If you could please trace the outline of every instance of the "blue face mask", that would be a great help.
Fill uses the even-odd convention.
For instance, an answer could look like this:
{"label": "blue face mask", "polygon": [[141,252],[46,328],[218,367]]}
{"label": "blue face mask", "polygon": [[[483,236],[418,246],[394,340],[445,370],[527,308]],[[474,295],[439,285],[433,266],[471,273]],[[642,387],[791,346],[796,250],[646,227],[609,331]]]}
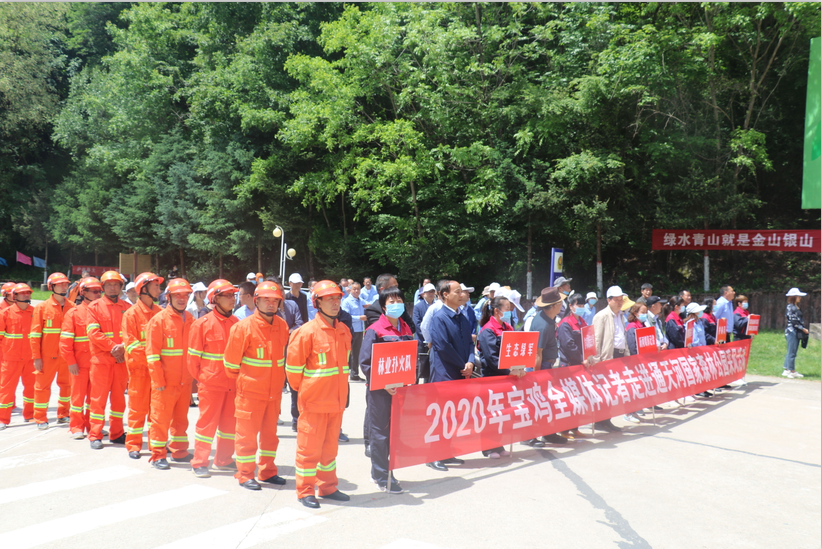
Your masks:
{"label": "blue face mask", "polygon": [[712,309],[713,314],[714,313],[718,312],[719,308],[719,306],[718,305],[714,305]]}
{"label": "blue face mask", "polygon": [[702,318],[704,314],[704,312],[700,311],[698,314],[698,318]]}
{"label": "blue face mask", "polygon": [[585,311],[585,308],[583,307],[575,307],[575,313],[577,316],[581,316]]}
{"label": "blue face mask", "polygon": [[404,303],[395,303],[391,304],[386,304],[386,314],[389,318],[396,319],[400,318],[405,311],[405,307]]}
{"label": "blue face mask", "polygon": [[742,309],[747,310],[748,308],[748,302],[746,301],[747,302],[742,302],[741,305]]}
{"label": "blue face mask", "polygon": [[502,313],[502,321],[506,323],[510,323],[512,315],[512,311],[506,311]]}
{"label": "blue face mask", "polygon": [[594,306],[597,302],[597,300],[592,298],[593,299],[589,299],[588,302],[589,305]]}
{"label": "blue face mask", "polygon": [[638,317],[640,322],[641,322],[645,323],[647,320],[647,314],[640,314]]}

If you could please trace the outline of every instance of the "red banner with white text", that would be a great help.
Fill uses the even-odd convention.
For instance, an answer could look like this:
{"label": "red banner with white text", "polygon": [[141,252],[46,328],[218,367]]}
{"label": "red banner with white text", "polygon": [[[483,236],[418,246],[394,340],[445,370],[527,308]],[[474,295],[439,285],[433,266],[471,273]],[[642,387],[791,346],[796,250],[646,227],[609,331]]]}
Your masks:
{"label": "red banner with white text", "polygon": [[706,230],[654,229],[652,236],[652,250],[730,250],[769,251],[820,252],[820,230]]}
{"label": "red banner with white text", "polygon": [[84,272],[88,272],[90,276],[99,278],[103,274],[108,271],[114,271],[119,272],[119,268],[117,267],[88,266],[78,265],[73,265],[71,275],[80,275]]}
{"label": "red banner with white text", "polygon": [[751,340],[742,340],[723,345],[670,350],[603,361],[588,368],[581,365],[531,372],[522,377],[503,376],[421,384],[401,388],[393,398],[391,418],[390,469],[396,469],[454,457],[551,434],[607,419],[722,386],[743,377],[747,368]]}

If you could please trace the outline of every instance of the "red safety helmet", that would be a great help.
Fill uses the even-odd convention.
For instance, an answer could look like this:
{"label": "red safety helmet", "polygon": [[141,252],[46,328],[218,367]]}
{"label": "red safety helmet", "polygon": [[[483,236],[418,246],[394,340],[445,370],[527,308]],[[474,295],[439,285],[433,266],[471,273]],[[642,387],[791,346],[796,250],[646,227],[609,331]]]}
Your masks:
{"label": "red safety helmet", "polygon": [[32,289],[27,284],[23,283],[16,283],[11,292],[12,297],[19,293],[27,293],[25,292],[32,293]]}
{"label": "red safety helmet", "polygon": [[102,286],[101,281],[94,277],[86,277],[81,280],[78,285],[78,291],[81,293],[91,289],[98,289],[102,290]]}
{"label": "red safety helmet", "polygon": [[64,283],[70,284],[70,280],[63,273],[55,272],[50,275],[47,280],[47,287],[50,292],[53,287],[53,285],[57,284]]}
{"label": "red safety helmet", "polygon": [[103,285],[109,281],[116,281],[122,285],[123,281],[119,273],[115,271],[106,271],[100,278],[101,285]]}
{"label": "red safety helmet", "polygon": [[169,282],[167,288],[167,292],[170,296],[171,294],[186,293],[190,294],[194,292],[193,291],[188,281],[184,279],[180,278],[175,278]]}
{"label": "red safety helmet", "polygon": [[320,309],[317,305],[317,299],[323,297],[334,296],[336,295],[342,298],[344,294],[340,288],[335,282],[328,280],[323,280],[316,283],[312,288],[311,295],[312,302],[315,308]]}
{"label": "red safety helmet", "polygon": [[210,283],[207,290],[206,298],[209,303],[213,303],[213,298],[222,295],[234,295],[238,290],[228,280],[222,279],[218,279]]}
{"label": "red safety helmet", "polygon": [[142,295],[142,289],[148,284],[152,282],[156,282],[160,284],[164,283],[164,278],[157,275],[151,272],[145,272],[138,275],[135,281],[135,289],[138,295]]}
{"label": "red safety helmet", "polygon": [[269,281],[264,281],[255,287],[254,300],[260,297],[266,297],[278,299],[282,301],[283,299],[283,295],[281,289],[275,282]]}
{"label": "red safety helmet", "polygon": [[17,284],[13,282],[8,282],[4,284],[3,284],[1,289],[0,287],[0,297],[5,298],[7,294],[10,296],[10,293],[15,286]]}

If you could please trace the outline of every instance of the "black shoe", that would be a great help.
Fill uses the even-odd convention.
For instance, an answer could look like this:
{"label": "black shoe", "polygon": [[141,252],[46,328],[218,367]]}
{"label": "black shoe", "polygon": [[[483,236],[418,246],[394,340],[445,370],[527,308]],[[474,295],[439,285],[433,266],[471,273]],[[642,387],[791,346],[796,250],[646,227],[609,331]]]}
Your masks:
{"label": "black shoe", "polygon": [[365,448],[365,455],[367,458],[371,458],[371,450],[370,445],[366,445]]}
{"label": "black shoe", "polygon": [[360,377],[361,376],[354,374],[356,375],[351,375],[349,379],[352,382],[362,382],[366,380]]}
{"label": "black shoe", "polygon": [[169,470],[170,466],[168,462],[165,458],[163,458],[158,460],[150,462],[150,465],[155,468],[161,470]]}
{"label": "black shoe", "polygon": [[656,405],[652,408],[656,411],[663,411],[666,409],[660,406]]}
{"label": "black shoe", "polygon": [[57,424],[68,424],[70,421],[69,417],[61,417],[57,419]]}
{"label": "black shoe", "polygon": [[219,465],[215,464],[211,467],[215,470],[220,471],[237,471],[237,469],[236,462],[233,461],[225,465]]}
{"label": "black shoe", "polygon": [[390,487],[388,483],[384,481],[378,482],[378,486],[381,491],[391,494],[400,494],[405,493],[398,481],[393,478]]}
{"label": "black shoe", "polygon": [[462,465],[464,464],[464,460],[457,458],[451,458],[447,459],[441,461],[447,465]]}
{"label": "black shoe", "polygon": [[198,400],[196,399],[192,396],[190,400],[190,407],[197,407],[198,405]]}
{"label": "black shoe", "polygon": [[525,440],[527,441],[522,441],[522,444],[532,447],[536,448],[540,448],[544,447],[544,443],[538,439],[534,438],[536,439]]}
{"label": "black shoe", "polygon": [[91,449],[98,450],[103,448],[103,446],[102,441],[98,440],[94,440],[90,442],[90,445]]}
{"label": "black shoe", "polygon": [[704,392],[699,393],[696,395],[705,398],[709,398],[713,396],[713,394],[708,391],[704,391]]}
{"label": "black shoe", "polygon": [[730,385],[726,385],[728,384],[718,387],[718,389],[730,389],[734,388]]}
{"label": "black shoe", "polygon": [[204,466],[202,467],[198,467],[193,469],[194,475],[198,478],[210,478],[211,476],[208,467]]}
{"label": "black shoe", "polygon": [[134,459],[140,459],[141,457],[141,455],[139,451],[130,451],[128,454],[129,458]]}
{"label": "black shoe", "polygon": [[348,437],[341,431],[339,435],[339,442],[341,442],[345,443],[349,442],[349,437]]}
{"label": "black shoe", "polygon": [[614,425],[609,419],[604,421],[596,422],[594,427],[608,432],[621,432],[621,428]]}
{"label": "black shoe", "polygon": [[240,486],[253,491],[257,491],[261,490],[261,486],[253,479],[251,479],[245,482],[241,483],[240,482]]}
{"label": "black shoe", "polygon": [[297,428],[297,420],[292,420],[292,431],[296,433],[298,429]]}
{"label": "black shoe", "polygon": [[324,499],[328,499],[336,501],[345,502],[350,501],[350,496],[341,492],[338,490],[333,493],[326,495],[320,495]]}
{"label": "black shoe", "polygon": [[305,496],[307,497],[297,499],[299,502],[306,507],[314,509],[320,508],[320,505],[315,496]]}
{"label": "black shoe", "polygon": [[541,437],[541,439],[544,443],[557,444],[565,444],[569,441],[560,435],[556,434],[552,434],[545,436]]}
{"label": "black shoe", "polygon": [[443,472],[447,472],[448,471],[448,467],[441,461],[433,461],[435,462],[426,463],[426,466],[435,470]]}
{"label": "black shoe", "polygon": [[114,439],[109,438],[109,441],[113,444],[125,444],[126,440],[126,436],[127,435],[123,434],[122,435]]}
{"label": "black shoe", "polygon": [[266,479],[261,479],[261,483],[262,482],[278,485],[285,485],[287,480],[277,475],[273,475],[273,476]]}
{"label": "black shoe", "polygon": [[171,457],[171,461],[175,462],[176,463],[190,463],[193,458],[193,454],[189,453],[187,455],[181,458],[179,458]]}

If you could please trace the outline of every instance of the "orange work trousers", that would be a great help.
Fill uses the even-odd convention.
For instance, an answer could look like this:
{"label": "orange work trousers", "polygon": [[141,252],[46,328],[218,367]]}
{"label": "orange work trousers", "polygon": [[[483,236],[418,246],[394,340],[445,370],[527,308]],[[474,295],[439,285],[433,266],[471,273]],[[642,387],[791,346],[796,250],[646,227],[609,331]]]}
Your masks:
{"label": "orange work trousers", "polygon": [[129,371],[128,388],[128,427],[126,437],[126,448],[128,452],[142,450],[143,436],[146,420],[150,412],[151,394],[151,380],[147,368],[133,369]]}
{"label": "orange work trousers", "polygon": [[191,462],[192,468],[204,467],[208,466],[213,441],[216,433],[217,440],[214,464],[218,466],[224,466],[231,463],[235,445],[235,395],[235,391],[213,390],[201,385],[198,390],[199,398],[199,415],[195,432],[195,448],[194,457]]}
{"label": "orange work trousers", "polygon": [[[282,393],[278,391],[273,400],[259,400],[247,398],[238,395],[235,402],[236,432],[235,454],[238,471],[235,476],[241,484],[255,478],[255,461],[259,467],[258,475],[261,480],[268,479],[277,474],[278,469],[274,462],[279,442],[277,434],[277,422],[279,417]],[[259,434],[259,452],[257,443]],[[259,459],[255,458],[259,453]]]}
{"label": "orange work trousers", "polygon": [[188,453],[188,440],[186,432],[188,427],[188,412],[191,395],[190,388],[187,384],[183,386],[166,387],[162,392],[152,389],[151,394],[150,413],[149,446],[151,450],[150,462],[166,458],[167,454],[166,443],[171,450],[173,458],[184,458]]}
{"label": "orange work trousers", "polygon": [[343,412],[335,413],[313,413],[305,411],[301,411],[298,421],[296,463],[295,462],[297,495],[300,499],[315,494],[315,484],[321,496],[332,494],[337,490],[338,481],[336,473],[336,460]]}
{"label": "orange work trousers", "polygon": [[11,415],[15,400],[15,395],[18,383],[22,378],[23,388],[23,417],[25,421],[31,420],[34,413],[34,387],[35,383],[34,376],[33,359],[24,361],[4,361],[0,367],[0,423],[9,425]]}
{"label": "orange work trousers", "polygon": [[58,418],[69,417],[69,411],[71,396],[71,381],[67,363],[62,357],[42,357],[43,367],[42,373],[35,370],[34,413],[34,418],[37,423],[48,423],[47,414],[51,394],[52,384],[56,376],[59,389],[59,403],[57,413]]}
{"label": "orange work trousers", "polygon": [[91,386],[90,409],[90,430],[88,438],[90,441],[102,439],[102,433],[105,421],[106,405],[110,398],[109,423],[109,440],[117,439],[124,434],[123,419],[126,403],[125,399],[126,381],[126,368],[124,363],[112,364],[95,363],[91,365],[90,372]]}
{"label": "orange work trousers", "polygon": [[90,430],[89,413],[90,407],[90,392],[91,388],[90,377],[90,358],[87,356],[83,358],[77,356],[79,373],[76,376],[72,375],[70,410],[70,418],[69,429],[70,433],[88,433]]}

